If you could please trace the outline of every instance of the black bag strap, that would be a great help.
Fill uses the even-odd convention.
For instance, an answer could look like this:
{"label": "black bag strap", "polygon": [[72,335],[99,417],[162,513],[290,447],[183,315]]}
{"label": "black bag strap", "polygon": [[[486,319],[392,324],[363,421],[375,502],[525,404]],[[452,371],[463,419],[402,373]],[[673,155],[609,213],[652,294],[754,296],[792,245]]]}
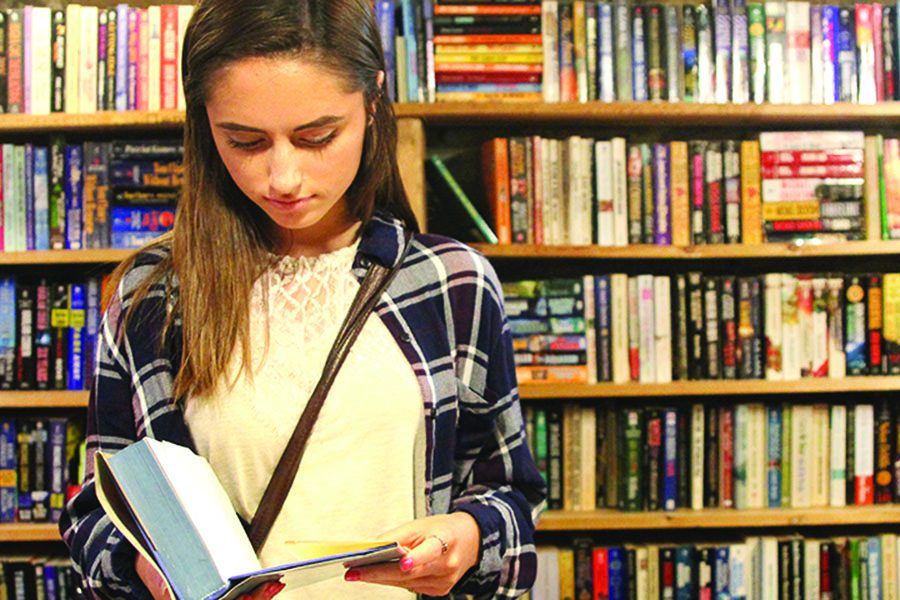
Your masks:
{"label": "black bag strap", "polygon": [[412,235],[410,231],[404,231],[405,239],[398,259],[393,267],[389,268],[375,263],[371,263],[334,341],[321,375],[276,467],[263,495],[249,528],[248,536],[255,551],[259,551],[265,542],[273,524],[279,514],[295,478],[307,443],[330,388],[352,345],[392,279],[401,266],[408,251]]}

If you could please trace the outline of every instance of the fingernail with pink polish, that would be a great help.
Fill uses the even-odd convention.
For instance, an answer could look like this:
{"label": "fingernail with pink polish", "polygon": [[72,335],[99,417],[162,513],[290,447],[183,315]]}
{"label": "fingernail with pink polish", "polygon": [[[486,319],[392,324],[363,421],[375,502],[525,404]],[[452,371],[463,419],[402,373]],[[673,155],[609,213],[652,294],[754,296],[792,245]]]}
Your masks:
{"label": "fingernail with pink polish", "polygon": [[414,565],[412,558],[405,558],[400,561],[400,567],[401,571],[408,571],[412,569]]}
{"label": "fingernail with pink polish", "polygon": [[265,586],[264,590],[264,594],[269,598],[273,597],[279,593],[286,586],[282,583],[278,582],[271,582]]}
{"label": "fingernail with pink polish", "polygon": [[360,581],[360,575],[359,571],[355,570],[350,570],[345,573],[344,577],[345,581],[352,582]]}

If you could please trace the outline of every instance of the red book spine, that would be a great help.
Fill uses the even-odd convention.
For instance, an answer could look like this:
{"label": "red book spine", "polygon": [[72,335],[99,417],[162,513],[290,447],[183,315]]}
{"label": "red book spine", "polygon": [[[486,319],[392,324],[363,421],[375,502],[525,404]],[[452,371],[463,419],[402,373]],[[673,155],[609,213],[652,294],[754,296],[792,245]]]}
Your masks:
{"label": "red book spine", "polygon": [[22,9],[11,9],[8,13],[7,46],[7,113],[19,113],[24,112],[23,51],[24,53],[23,34]]}
{"label": "red book spine", "polygon": [[794,150],[762,152],[760,156],[761,165],[765,166],[788,165],[820,165],[824,164],[835,165],[860,164],[864,162],[864,153],[862,149],[846,149],[842,150]]}
{"label": "red book spine", "polygon": [[533,243],[539,245],[544,243],[543,228],[543,193],[542,170],[542,144],[540,136],[532,136],[530,146],[532,150],[531,171],[529,175],[532,180],[532,192],[533,200],[532,217]]}
{"label": "red book spine", "polygon": [[434,7],[434,15],[541,15],[541,6],[508,6],[484,4],[485,5],[439,5]]}
{"label": "red book spine", "polygon": [[762,165],[762,177],[767,179],[778,178],[861,178],[864,174],[864,167],[863,162],[852,164],[847,164],[789,165],[785,164],[779,165]]}
{"label": "red book spine", "polygon": [[463,72],[450,72],[446,73],[441,73],[436,75],[436,83],[441,84],[480,83],[495,83],[499,84],[514,83],[540,83],[542,79],[540,74],[528,73],[506,72],[481,73],[477,72],[469,73]]}
{"label": "red book spine", "polygon": [[542,34],[473,34],[471,35],[438,35],[434,36],[434,44],[441,44],[542,44]]}
{"label": "red book spine", "polygon": [[609,580],[608,557],[608,548],[593,548],[593,557],[593,600],[609,600]]}
{"label": "red book spine", "polygon": [[734,413],[732,407],[721,407],[720,412],[720,430],[719,434],[720,456],[720,476],[719,480],[720,492],[720,508],[733,508],[733,466],[734,450],[733,421]]}
{"label": "red book spine", "polygon": [[174,5],[163,5],[160,10],[161,32],[162,30],[161,43],[160,71],[161,109],[177,109],[177,64],[178,46],[178,8]]}
{"label": "red book spine", "polygon": [[542,64],[515,64],[493,63],[441,63],[434,66],[436,74],[443,73],[486,73],[509,74],[507,73],[541,74],[543,70]]}

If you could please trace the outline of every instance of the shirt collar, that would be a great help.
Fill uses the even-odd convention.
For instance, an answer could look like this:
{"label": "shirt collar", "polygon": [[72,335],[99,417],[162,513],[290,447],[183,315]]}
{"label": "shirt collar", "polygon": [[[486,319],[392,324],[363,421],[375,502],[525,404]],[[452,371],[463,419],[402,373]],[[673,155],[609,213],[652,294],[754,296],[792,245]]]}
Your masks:
{"label": "shirt collar", "polygon": [[379,213],[372,217],[363,229],[357,254],[354,264],[354,268],[365,268],[368,261],[373,260],[386,267],[394,267],[399,257],[404,238],[404,232],[402,222],[388,215]]}

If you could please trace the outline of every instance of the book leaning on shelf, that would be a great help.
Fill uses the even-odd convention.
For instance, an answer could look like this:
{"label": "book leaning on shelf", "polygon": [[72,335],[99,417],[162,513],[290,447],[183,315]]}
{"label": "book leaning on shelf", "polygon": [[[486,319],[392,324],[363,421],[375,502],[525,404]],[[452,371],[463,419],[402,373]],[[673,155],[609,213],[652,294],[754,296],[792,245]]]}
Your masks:
{"label": "book leaning on shelf", "polygon": [[249,593],[262,584],[279,580],[290,590],[342,575],[345,569],[398,560],[403,549],[394,541],[289,542],[289,549],[295,556],[295,562],[262,568],[225,491],[206,460],[178,445],[146,438],[113,455],[98,453],[95,457],[97,492],[101,504],[113,523],[163,577],[172,597],[184,600],[229,600]]}

